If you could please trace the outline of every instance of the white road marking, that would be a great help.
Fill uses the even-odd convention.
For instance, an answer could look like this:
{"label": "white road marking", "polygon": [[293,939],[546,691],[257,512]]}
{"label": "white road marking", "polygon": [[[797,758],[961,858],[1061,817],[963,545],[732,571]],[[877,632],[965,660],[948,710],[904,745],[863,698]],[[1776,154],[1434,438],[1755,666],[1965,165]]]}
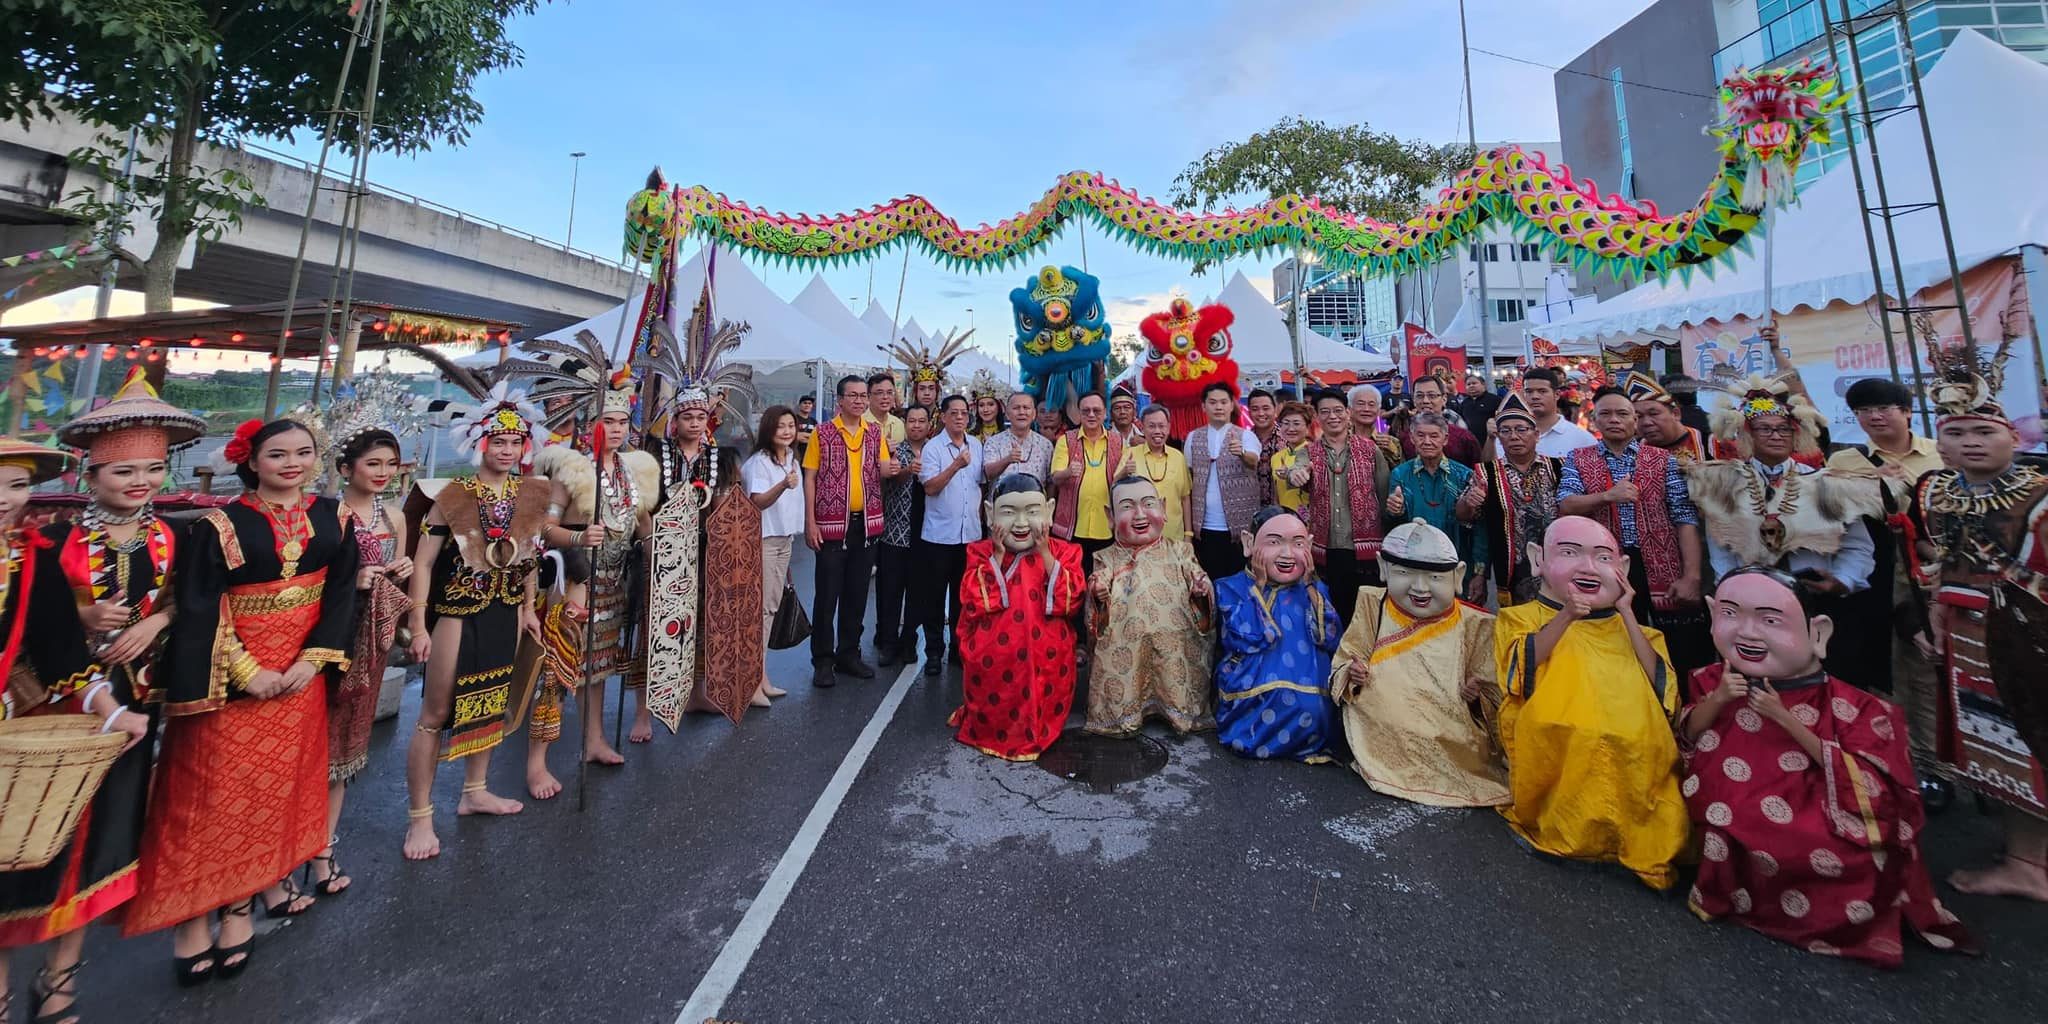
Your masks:
{"label": "white road marking", "polygon": [[921,666],[914,663],[906,666],[860,733],[734,931],[676,1018],[676,1024],[697,1024],[718,1016],[817,848],[850,789],[913,684],[920,676]]}

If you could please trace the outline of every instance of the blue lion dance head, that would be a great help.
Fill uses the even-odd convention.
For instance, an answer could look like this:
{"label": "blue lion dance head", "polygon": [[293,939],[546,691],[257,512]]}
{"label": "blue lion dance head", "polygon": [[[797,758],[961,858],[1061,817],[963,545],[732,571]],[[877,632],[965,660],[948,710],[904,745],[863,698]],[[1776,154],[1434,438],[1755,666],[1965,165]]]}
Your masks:
{"label": "blue lion dance head", "polygon": [[1016,346],[1026,388],[1042,402],[1065,411],[1070,422],[1079,422],[1078,402],[1083,393],[1100,392],[1110,345],[1109,331],[1099,293],[1099,279],[1072,267],[1043,267],[1026,286],[1010,292],[1017,335]]}

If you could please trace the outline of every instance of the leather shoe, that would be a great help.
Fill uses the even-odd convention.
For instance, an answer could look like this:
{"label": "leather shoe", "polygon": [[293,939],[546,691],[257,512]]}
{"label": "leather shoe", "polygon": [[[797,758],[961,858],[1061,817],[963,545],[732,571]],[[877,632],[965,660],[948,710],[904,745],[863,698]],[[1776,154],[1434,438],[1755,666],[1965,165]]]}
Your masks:
{"label": "leather shoe", "polygon": [[833,666],[828,663],[819,663],[814,666],[812,682],[814,688],[829,688],[835,686],[837,681]]}
{"label": "leather shoe", "polygon": [[928,656],[923,665],[922,673],[924,678],[938,678],[942,673],[943,669],[941,659]]}
{"label": "leather shoe", "polygon": [[835,664],[837,671],[845,673],[859,679],[873,679],[876,675],[876,670],[856,656],[838,658]]}
{"label": "leather shoe", "polygon": [[895,667],[905,663],[905,659],[900,652],[898,648],[892,645],[885,645],[877,647],[877,660],[880,667],[885,669]]}

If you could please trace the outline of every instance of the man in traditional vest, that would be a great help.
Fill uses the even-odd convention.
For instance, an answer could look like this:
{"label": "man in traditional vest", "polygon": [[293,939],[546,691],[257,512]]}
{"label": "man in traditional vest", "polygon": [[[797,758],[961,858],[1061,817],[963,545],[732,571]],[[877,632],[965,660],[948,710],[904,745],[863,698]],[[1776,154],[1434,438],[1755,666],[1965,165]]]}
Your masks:
{"label": "man in traditional vest", "polygon": [[1259,499],[1258,481],[1261,450],[1258,439],[1250,430],[1236,425],[1236,388],[1221,380],[1203,389],[1202,404],[1209,423],[1189,433],[1185,445],[1197,515],[1197,558],[1212,580],[1220,580],[1243,572],[1245,556],[1240,535],[1247,529]]}
{"label": "man in traditional vest", "polygon": [[816,552],[811,647],[815,687],[835,686],[839,671],[860,679],[874,678],[875,669],[861,660],[859,646],[874,558],[873,546],[883,529],[881,480],[905,472],[902,463],[894,462],[881,425],[866,420],[868,383],[860,376],[847,376],[837,382],[835,417],[818,427],[804,460],[807,544]]}
{"label": "man in traditional vest", "polygon": [[1387,493],[1390,468],[1383,452],[1370,438],[1357,435],[1351,428],[1345,396],[1336,390],[1316,395],[1316,416],[1323,429],[1321,438],[1307,443],[1307,455],[1290,470],[1292,486],[1306,489],[1309,497],[1303,508],[1318,574],[1326,583],[1341,621],[1350,622],[1360,587],[1381,584],[1377,560],[1383,537],[1382,513]]}
{"label": "man in traditional vest", "polygon": [[[1590,518],[1606,526],[1620,541],[1628,558],[1637,619],[1666,629],[1665,619],[1697,608],[1702,597],[1701,540],[1698,517],[1676,457],[1664,449],[1643,443],[1638,435],[1634,402],[1619,388],[1606,387],[1594,395],[1594,415],[1601,441],[1573,451],[1563,458],[1558,491],[1558,513]],[[1677,668],[1687,672],[1714,661],[1711,641],[1700,628],[1665,635]]]}
{"label": "man in traditional vest", "polygon": [[1081,547],[1084,572],[1092,573],[1095,555],[1114,542],[1109,510],[1111,481],[1122,462],[1124,440],[1116,431],[1104,429],[1104,397],[1097,392],[1081,395],[1078,405],[1083,425],[1063,436],[1054,447],[1051,479],[1056,493],[1052,533],[1057,538],[1076,542]]}

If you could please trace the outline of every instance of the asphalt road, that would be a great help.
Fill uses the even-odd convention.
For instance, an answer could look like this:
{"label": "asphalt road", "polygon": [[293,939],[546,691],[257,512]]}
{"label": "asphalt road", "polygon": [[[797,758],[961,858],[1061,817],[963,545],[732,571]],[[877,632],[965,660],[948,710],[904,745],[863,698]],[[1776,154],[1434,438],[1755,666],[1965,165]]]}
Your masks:
{"label": "asphalt road", "polygon": [[[1164,770],[1103,792],[1036,767],[992,761],[952,742],[943,721],[958,697],[957,674],[927,683],[913,675],[826,831],[722,1005],[721,1019],[758,1024],[873,1021],[1656,1021],[2039,1021],[2048,1002],[2048,908],[1943,894],[1990,951],[1974,960],[1910,944],[1906,969],[1888,974],[1799,952],[1736,927],[1706,924],[1617,871],[1556,865],[1521,852],[1495,814],[1422,808],[1372,794],[1347,768],[1238,761],[1206,739],[1163,739]],[[772,654],[770,667],[792,694],[735,726],[692,715],[677,735],[629,750],[627,767],[591,771],[588,810],[577,813],[573,791],[508,820],[453,819],[460,773],[445,766],[435,787],[445,851],[437,861],[410,865],[398,855],[405,823],[401,748],[415,705],[378,729],[370,767],[348,798],[340,853],[355,887],[287,925],[265,926],[249,973],[187,992],[171,984],[168,933],[120,943],[103,928],[90,945],[84,1009],[90,1022],[623,1022],[671,1024],[698,989],[896,681],[892,675],[813,692],[802,650]],[[1937,875],[1995,850],[1993,822],[1963,804],[1933,822],[1925,841]],[[501,793],[522,788],[523,740],[512,740],[492,764]]]}

